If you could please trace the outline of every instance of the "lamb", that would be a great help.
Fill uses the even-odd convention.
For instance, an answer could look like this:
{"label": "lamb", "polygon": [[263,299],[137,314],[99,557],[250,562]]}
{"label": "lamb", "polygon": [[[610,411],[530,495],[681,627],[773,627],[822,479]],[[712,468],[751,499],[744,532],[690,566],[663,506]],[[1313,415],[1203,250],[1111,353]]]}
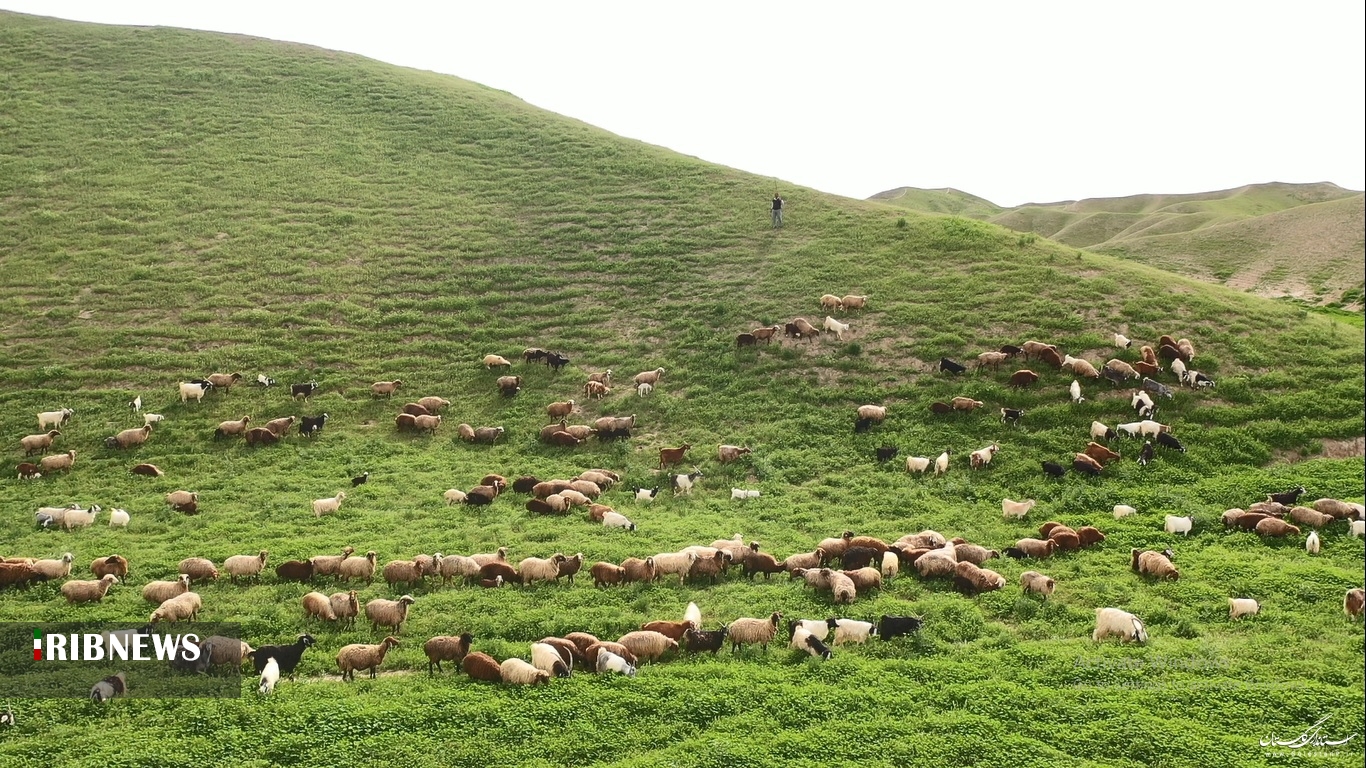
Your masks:
{"label": "lamb", "polygon": [[126,673],[120,672],[101,680],[92,687],[89,696],[94,703],[101,703],[118,696],[126,696],[128,688],[126,680]]}
{"label": "lamb", "polygon": [[225,561],[223,569],[230,574],[231,581],[236,584],[238,577],[248,578],[246,577],[258,578],[265,565],[269,553],[265,550],[261,550],[257,556],[245,555],[238,555],[229,557]]}
{"label": "lamb", "polygon": [[364,578],[368,584],[372,582],[376,565],[377,553],[369,550],[363,558],[353,557],[341,560],[338,564],[336,574],[342,581],[348,582],[353,578]]}
{"label": "lamb", "polygon": [[1121,348],[1128,348],[1132,346],[1132,340],[1117,332],[1113,336],[1114,346]]}
{"label": "lamb", "polygon": [[1097,642],[1111,635],[1117,635],[1123,640],[1144,643],[1148,638],[1143,622],[1134,615],[1117,608],[1107,607],[1096,609],[1096,627],[1092,635],[1093,642]]}
{"label": "lamb", "polygon": [[826,316],[823,327],[824,330],[835,333],[838,340],[843,341],[843,333],[850,331],[850,325],[839,321],[830,316]]}
{"label": "lamb", "polygon": [[178,386],[180,401],[183,403],[192,398],[201,403],[204,395],[213,385],[207,381],[199,381],[195,382],[180,382]]}
{"label": "lamb", "polygon": [[866,405],[858,406],[857,413],[857,419],[866,419],[873,423],[880,423],[885,420],[887,413],[886,406]]}
{"label": "lamb", "polygon": [[392,628],[395,634],[401,632],[402,623],[407,619],[408,607],[416,601],[411,595],[404,595],[396,601],[381,599],[374,599],[365,604],[365,613],[372,625],[372,630],[376,630],[380,627]]}
{"label": "lamb", "polygon": [[1346,591],[1343,604],[1344,612],[1348,618],[1355,618],[1361,615],[1363,610],[1363,605],[1366,604],[1366,590],[1359,588],[1353,588]]}
{"label": "lamb", "polygon": [[760,644],[764,652],[775,637],[778,625],[782,617],[781,612],[774,612],[768,619],[746,618],[739,618],[729,624],[726,629],[732,646],[732,653],[736,652],[741,645]]}
{"label": "lamb", "polygon": [[1031,510],[1036,506],[1037,502],[1031,499],[1021,502],[1019,502],[1006,498],[1002,500],[1002,509],[1004,517],[1014,517],[1018,519],[1022,518]]}
{"label": "lamb", "polygon": [[1020,581],[1023,592],[1028,593],[1039,594],[1046,597],[1054,592],[1055,584],[1055,580],[1040,573],[1035,571],[1027,571],[1021,574]]}
{"label": "lamb", "polygon": [[1297,535],[1301,532],[1298,527],[1289,524],[1275,517],[1268,517],[1257,522],[1255,528],[1256,533],[1260,536],[1267,537],[1284,537],[1290,535]]}
{"label": "lamb", "polygon": [[1257,615],[1260,610],[1260,605],[1255,599],[1247,598],[1229,598],[1229,616],[1230,620],[1235,620],[1244,616]]}
{"label": "lamb", "polygon": [[[69,604],[89,602],[101,602],[112,585],[119,582],[119,578],[112,574],[108,574],[95,581],[69,580],[61,585],[61,592]],[[42,575],[42,571],[35,567],[35,571]],[[66,564],[69,571],[69,559]]]}
{"label": "lamb", "polygon": [[16,466],[17,474],[17,479],[24,480],[35,480],[41,478],[38,465],[28,462],[22,462]]}
{"label": "lamb", "polygon": [[400,644],[398,639],[392,636],[388,636],[378,645],[362,644],[350,644],[343,647],[336,657],[337,665],[341,669],[343,681],[354,681],[356,670],[369,670],[371,679],[376,678],[378,666],[382,663],[389,649]]}
{"label": "lamb", "polygon": [[65,426],[74,414],[74,410],[65,408],[56,411],[42,412],[37,414],[39,429],[46,429],[50,426]]}
{"label": "lamb", "polygon": [[1165,532],[1172,534],[1180,533],[1187,536],[1193,528],[1193,518],[1189,516],[1181,517],[1166,514],[1164,528]]}
{"label": "lamb", "polygon": [[128,559],[116,554],[105,557],[100,557],[93,560],[90,565],[91,572],[97,577],[112,574],[122,578],[126,577],[128,570]]}
{"label": "lamb", "polygon": [[1141,551],[1137,549],[1131,549],[1131,570],[1143,575],[1174,580],[1179,579],[1179,571],[1172,563],[1168,556],[1163,553],[1154,551]]}
{"label": "lamb", "polygon": [[617,642],[625,647],[638,658],[650,661],[656,661],[670,650],[676,650],[680,647],[677,640],[656,631],[647,630],[631,631],[619,638]]}
{"label": "lamb", "polygon": [[50,448],[55,438],[61,435],[60,431],[54,429],[42,434],[30,435],[21,439],[21,446],[24,448],[26,457],[36,453],[40,453]]}
{"label": "lamb", "polygon": [[[619,656],[633,666],[638,665],[639,661],[632,651],[620,643],[609,641],[596,641],[583,648],[584,663],[586,667],[596,669],[599,656],[604,652],[610,652]],[[580,642],[574,639],[576,635],[592,636],[585,633],[571,633],[566,639],[574,640],[577,646]]]}
{"label": "lamb", "polygon": [[392,394],[401,387],[403,382],[399,380],[385,381],[376,382],[371,385],[371,391],[373,396],[379,396],[392,397]]}
{"label": "lamb", "polygon": [[1350,536],[1353,537],[1360,538],[1366,535],[1366,521],[1360,520],[1352,520],[1350,523]]}
{"label": "lamb", "polygon": [[195,620],[203,606],[200,596],[193,592],[186,592],[163,602],[151,615],[149,620],[152,625],[162,621],[177,622],[183,619],[191,621]]}
{"label": "lamb", "polygon": [[38,468],[44,473],[51,473],[59,470],[64,471],[69,471],[74,464],[76,453],[74,450],[70,450],[63,454],[56,454],[42,457],[38,463]]}
{"label": "lamb", "polygon": [[999,445],[993,444],[982,449],[974,451],[970,454],[970,467],[973,469],[978,469],[989,464],[994,456],[999,450]]}
{"label": "lamb", "polygon": [[1306,552],[1310,554],[1319,554],[1321,546],[1319,537],[1316,531],[1311,531],[1308,536],[1305,543]]}
{"label": "lamb", "polygon": [[318,499],[314,500],[311,504],[313,513],[316,519],[326,514],[332,514],[338,511],[342,501],[347,497],[344,492],[338,491],[334,497]]}

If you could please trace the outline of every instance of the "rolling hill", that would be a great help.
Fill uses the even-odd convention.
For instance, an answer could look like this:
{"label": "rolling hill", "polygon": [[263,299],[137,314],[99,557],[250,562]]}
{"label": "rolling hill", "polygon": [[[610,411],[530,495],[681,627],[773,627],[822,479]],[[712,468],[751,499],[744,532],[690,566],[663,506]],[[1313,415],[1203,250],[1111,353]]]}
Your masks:
{"label": "rolling hill", "polygon": [[[0,426],[17,464],[40,411],[75,409],[54,448],[77,451],[73,469],[29,481],[0,478],[0,556],[74,557],[73,578],[110,552],[130,558],[130,576],[99,603],[67,606],[55,582],[0,591],[0,610],[9,622],[98,621],[138,627],[149,617],[141,586],[174,576],[181,557],[270,553],[263,579],[202,584],[205,621],[236,623],[254,646],[316,636],[294,679],[262,698],[248,678],[238,699],[10,700],[18,725],[0,731],[0,765],[333,765],[704,766],[978,764],[1033,766],[1264,765],[1268,734],[1295,734],[1327,714],[1335,735],[1363,731],[1362,624],[1342,616],[1343,591],[1362,584],[1363,544],[1338,523],[1323,529],[1323,553],[1307,556],[1301,537],[1269,541],[1219,525],[1221,511],[1303,483],[1312,497],[1361,498],[1363,420],[1366,368],[1359,329],[1315,313],[1103,254],[1029,241],[998,225],[786,188],[787,228],[768,228],[771,181],[619,137],[471,82],[288,43],[172,29],[108,27],[0,13],[0,138]],[[281,582],[274,565],[352,547],[388,560],[508,548],[509,561],[561,552],[614,563],[739,535],[781,558],[845,531],[891,539],[930,528],[1002,551],[1049,520],[1103,528],[1105,543],[1044,561],[988,560],[1008,587],[970,598],[905,566],[880,589],[839,605],[785,577],[593,587],[590,581],[488,589],[426,581],[377,679],[340,683],[334,659],[342,645],[382,639],[363,619],[350,630],[303,618],[303,593],[355,589],[361,602],[404,593],[382,582]],[[646,664],[634,679],[576,675],[531,689],[477,684],[458,671],[428,676],[424,639],[472,631],[477,649],[500,659],[528,655],[529,641],[579,630],[613,639],[651,619],[678,619],[695,601],[709,630],[741,617],[923,617],[917,636],[838,647],[824,663],[776,643]],[[1089,423],[1134,421],[1129,390],[1086,379],[1083,403],[1068,401],[1069,373],[1044,368],[1037,388],[1007,388],[1009,370],[938,374],[935,363],[1035,337],[1096,362],[1138,354],[1111,346],[1116,330],[1149,344],[1165,333],[1191,338],[1214,391],[1178,389],[1157,414],[1187,447],[1138,467],[1134,440],[1099,478],[1043,476],[1041,460],[1067,461],[1086,445]],[[474,487],[487,474],[565,478],[595,466],[623,475],[599,500],[634,520],[636,531],[603,529],[579,510],[565,517],[530,515],[514,492],[485,507],[445,505],[445,489]],[[869,294],[869,308],[845,315],[850,333],[736,349],[735,334],[804,316],[820,323],[820,294]],[[581,424],[603,415],[636,415],[631,439],[560,448],[539,441],[550,403],[572,399]],[[323,433],[256,448],[213,436],[222,420],[329,414]],[[34,509],[73,502],[128,510],[128,528],[37,529]],[[1148,644],[1091,641],[1096,608],[1122,606],[1147,622]],[[277,387],[238,386],[183,403],[176,384],[217,371],[274,376]],[[425,394],[452,401],[432,435],[397,431],[397,410]],[[1174,548],[1180,580],[1153,582],[1130,571],[1130,550]],[[658,450],[691,444],[680,470],[703,472],[692,494],[672,496]],[[165,418],[138,449],[105,448],[105,437],[142,423],[132,397]],[[909,475],[903,460],[950,451],[951,468],[942,476]],[[572,360],[561,373],[520,361],[527,346],[560,350]],[[1021,595],[1019,578],[1032,568],[1058,579],[1047,600]],[[865,402],[888,406],[886,423],[855,435],[852,415]],[[171,513],[162,499],[178,488],[199,493],[200,515]],[[611,369],[617,384],[602,401],[583,396],[586,374]],[[506,429],[491,446],[460,441],[460,422]],[[979,412],[935,415],[929,405],[961,395],[985,402]],[[1361,764],[1359,738],[1316,759],[1327,766]],[[1259,598],[1262,616],[1230,622],[1227,598]],[[1002,518],[1005,497],[1039,501],[1025,521]],[[634,394],[632,373],[666,369],[650,397]],[[1195,516],[1189,538],[1163,533],[1164,514]],[[348,493],[336,515],[313,517],[310,500]],[[755,450],[737,464],[716,460],[723,442]],[[967,453],[997,443],[990,466],[970,471]],[[494,380],[521,375],[521,393],[500,397]],[[311,380],[321,389],[305,402],[284,387]],[[480,364],[492,352],[514,360],[510,373]],[[371,382],[398,380],[394,398],[372,396]],[[1000,407],[1025,408],[1019,427],[1001,424]],[[631,486],[664,488],[653,504],[636,500]],[[156,463],[165,477],[132,476],[135,462]],[[762,497],[732,502],[730,488],[760,489]],[[884,444],[901,450],[890,464],[873,459]],[[1141,513],[1115,520],[1117,502]]]}
{"label": "rolling hill", "polygon": [[869,198],[907,209],[964,216],[989,221],[1022,232],[1032,232],[1067,245],[1131,259],[1167,270],[1271,297],[1286,296],[1317,304],[1360,311],[1362,299],[1363,228],[1366,224],[1366,196],[1328,183],[1312,184],[1269,183],[1203,194],[1134,196],[1026,205],[1007,209],[956,190],[922,190],[901,187]]}

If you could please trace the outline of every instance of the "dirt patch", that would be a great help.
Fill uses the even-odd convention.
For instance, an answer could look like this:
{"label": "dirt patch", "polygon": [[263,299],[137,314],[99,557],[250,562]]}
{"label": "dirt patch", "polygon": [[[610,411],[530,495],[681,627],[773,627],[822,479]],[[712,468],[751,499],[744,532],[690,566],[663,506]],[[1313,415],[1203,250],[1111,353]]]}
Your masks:
{"label": "dirt patch", "polygon": [[1360,457],[1366,454],[1366,436],[1348,439],[1321,439],[1322,449],[1321,453],[1302,453],[1298,451],[1277,450],[1272,453],[1271,464],[1289,464],[1309,459],[1320,458],[1338,459]]}

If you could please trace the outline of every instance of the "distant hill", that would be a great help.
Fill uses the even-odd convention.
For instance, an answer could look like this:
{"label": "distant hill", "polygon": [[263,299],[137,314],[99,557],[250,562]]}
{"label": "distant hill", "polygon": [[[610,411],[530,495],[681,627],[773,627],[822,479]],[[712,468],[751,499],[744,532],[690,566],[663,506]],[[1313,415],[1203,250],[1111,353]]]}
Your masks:
{"label": "distant hill", "polygon": [[1320,304],[1360,310],[1362,305],[1363,226],[1366,222],[1366,195],[1328,183],[1304,184],[1269,183],[1207,193],[1175,195],[1151,194],[1025,205],[1006,209],[981,198],[953,189],[929,190],[904,187],[880,193],[869,199],[917,211],[963,216],[989,221],[1023,232],[1032,232],[1071,246],[1129,258],[1183,274],[1271,297],[1287,296]]}

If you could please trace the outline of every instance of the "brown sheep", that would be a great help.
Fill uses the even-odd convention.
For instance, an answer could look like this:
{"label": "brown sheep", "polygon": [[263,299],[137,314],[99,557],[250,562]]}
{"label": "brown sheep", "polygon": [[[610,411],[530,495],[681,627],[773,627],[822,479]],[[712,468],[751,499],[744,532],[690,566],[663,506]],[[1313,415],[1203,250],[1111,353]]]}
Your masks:
{"label": "brown sheep", "polygon": [[1063,363],[1063,357],[1055,347],[1050,346],[1040,351],[1038,355],[1038,359],[1060,370]]}
{"label": "brown sheep", "polygon": [[621,584],[625,579],[626,568],[607,562],[598,562],[590,567],[590,575],[594,578],[594,587],[602,587],[614,584]]}
{"label": "brown sheep", "polygon": [[1152,366],[1157,367],[1159,364],[1157,356],[1151,346],[1145,345],[1140,348],[1141,361],[1146,363]]}
{"label": "brown sheep", "polygon": [[769,345],[777,332],[782,329],[780,325],[775,325],[765,328],[756,328],[751,330],[750,334],[760,341]]}
{"label": "brown sheep", "polygon": [[520,376],[502,376],[497,379],[496,384],[500,392],[503,396],[510,397],[515,395],[521,390],[522,380]]}
{"label": "brown sheep", "polygon": [[1179,579],[1179,571],[1163,553],[1152,551],[1141,551],[1137,549],[1131,549],[1131,570],[1144,575],[1173,580]]}
{"label": "brown sheep", "polygon": [[277,437],[282,437],[287,434],[297,418],[294,416],[287,416],[268,421],[264,428],[273,434]]}
{"label": "brown sheep", "polygon": [[988,569],[983,569],[970,562],[964,561],[959,561],[954,568],[953,588],[966,595],[971,596],[985,592],[998,590],[1004,587],[1006,580],[1002,575]]}
{"label": "brown sheep", "polygon": [[575,411],[575,400],[571,400],[559,402],[554,402],[547,406],[546,410],[550,418],[554,419],[565,417]]}
{"label": "brown sheep", "polygon": [[44,434],[29,435],[21,439],[21,445],[25,451],[25,456],[29,456],[36,453],[40,453],[51,447],[55,438],[61,435],[60,431],[53,429]]}
{"label": "brown sheep", "polygon": [[106,439],[104,444],[108,448],[128,448],[144,444],[152,432],[152,426],[148,424],[140,428],[123,430],[114,436]]}
{"label": "brown sheep", "polygon": [[751,347],[757,345],[757,339],[753,334],[747,333],[741,333],[736,336],[735,341],[737,347]]}
{"label": "brown sheep", "polygon": [[500,426],[498,427],[482,427],[474,429],[473,443],[493,444],[506,430]]}
{"label": "brown sheep", "polygon": [[250,421],[250,416],[245,416],[237,421],[224,421],[219,424],[215,432],[215,438],[219,439],[231,436],[236,436],[244,434],[247,429],[247,425]]}
{"label": "brown sheep", "polygon": [[97,577],[112,574],[124,580],[128,572],[128,559],[116,554],[106,557],[95,558],[90,565],[91,572]]}
{"label": "brown sheep", "polygon": [[251,428],[245,434],[245,442],[248,446],[265,445],[273,445],[279,442],[280,437],[270,430],[265,428]]}
{"label": "brown sheep", "polygon": [[449,406],[450,401],[434,396],[429,396],[418,399],[417,404],[427,409],[429,413],[436,413]]}
{"label": "brown sheep", "polygon": [[982,407],[985,403],[966,397],[959,396],[952,399],[950,404],[953,410],[958,411],[969,412],[978,408]]}
{"label": "brown sheep", "polygon": [[131,468],[131,473],[137,475],[153,477],[161,477],[165,474],[160,468],[153,464],[147,463],[140,463]]}
{"label": "brown sheep", "polygon": [[1334,516],[1322,513],[1308,507],[1296,506],[1291,509],[1288,516],[1290,519],[1297,523],[1315,528],[1320,528],[1335,520]]}
{"label": "brown sheep", "polygon": [[1081,547],[1088,547],[1105,541],[1106,537],[1100,530],[1092,526],[1084,526],[1076,530]]}
{"label": "brown sheep", "polygon": [[212,384],[215,389],[221,389],[224,394],[228,394],[231,387],[239,381],[243,376],[239,373],[226,374],[220,373],[212,373],[206,379]]}
{"label": "brown sheep", "polygon": [[657,577],[653,556],[644,559],[636,558],[629,558],[622,562],[622,582],[653,582]]}
{"label": "brown sheep", "polygon": [[1299,535],[1300,529],[1277,518],[1272,517],[1260,521],[1256,524],[1255,531],[1259,536],[1268,537],[1284,537],[1290,535]]}
{"label": "brown sheep", "polygon": [[1052,556],[1057,547],[1056,541],[1048,540],[1043,540],[1031,538],[1025,538],[1017,541],[1014,548],[1026,556],[1040,559],[1044,559]]}
{"label": "brown sheep", "polygon": [[432,415],[429,409],[417,403],[406,403],[403,407],[401,412],[415,417],[418,416],[427,416]]}
{"label": "brown sheep", "polygon": [[392,397],[393,393],[401,387],[403,382],[399,380],[385,381],[376,382],[371,385],[371,391],[373,396],[379,396]]}
{"label": "brown sheep", "polygon": [[1142,376],[1153,377],[1162,372],[1162,367],[1158,365],[1144,361],[1136,361],[1133,365],[1134,370]]}
{"label": "brown sheep", "polygon": [[656,632],[676,641],[681,640],[685,632],[689,629],[698,629],[692,621],[671,621],[657,620],[640,625],[640,630]]}
{"label": "brown sheep", "polygon": [[461,668],[471,679],[486,682],[502,683],[501,667],[493,657],[481,652],[468,652],[461,661]]}
{"label": "brown sheep", "polygon": [[1038,374],[1028,369],[1022,369],[1012,374],[1006,386],[1017,388],[1023,388],[1035,384],[1039,379]]}

